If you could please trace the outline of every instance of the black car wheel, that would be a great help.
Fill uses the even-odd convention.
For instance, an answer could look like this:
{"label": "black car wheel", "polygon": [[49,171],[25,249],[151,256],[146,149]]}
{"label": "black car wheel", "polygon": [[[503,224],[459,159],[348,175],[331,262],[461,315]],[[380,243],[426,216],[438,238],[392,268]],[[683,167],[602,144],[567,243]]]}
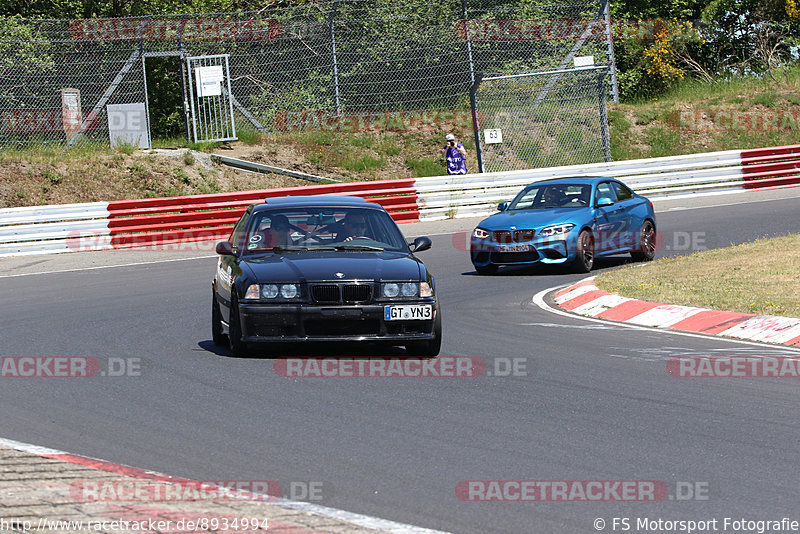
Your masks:
{"label": "black car wheel", "polygon": [[498,269],[498,265],[490,264],[489,265],[481,266],[474,265],[476,272],[481,275],[491,275],[496,273]]}
{"label": "black car wheel", "polygon": [[630,252],[632,257],[635,261],[652,261],[655,255],[656,241],[656,234],[654,226],[652,222],[647,219],[642,225],[639,239],[638,250]]}
{"label": "black car wheel", "polygon": [[577,246],[576,257],[574,261],[574,266],[577,272],[583,273],[587,273],[592,270],[594,259],[594,238],[591,232],[587,230],[582,230],[579,234],[577,241]]}
{"label": "black car wheel", "polygon": [[235,289],[232,287],[231,307],[228,339],[230,352],[233,357],[247,357],[247,344],[242,341],[242,336],[238,304],[235,294]]}
{"label": "black car wheel", "polygon": [[212,341],[216,346],[223,346],[229,343],[227,337],[222,330],[222,318],[215,291],[212,285],[212,308],[211,323],[212,329]]}
{"label": "black car wheel", "polygon": [[410,356],[429,357],[435,357],[440,353],[442,338],[442,333],[441,310],[437,310],[435,319],[434,320],[434,337],[431,341],[409,343],[405,345],[406,351]]}

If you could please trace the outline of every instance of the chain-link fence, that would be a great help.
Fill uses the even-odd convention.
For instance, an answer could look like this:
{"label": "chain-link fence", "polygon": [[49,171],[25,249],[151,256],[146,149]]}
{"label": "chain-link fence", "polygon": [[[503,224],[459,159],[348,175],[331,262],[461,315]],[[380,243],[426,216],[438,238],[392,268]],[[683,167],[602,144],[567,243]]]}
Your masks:
{"label": "chain-link fence", "polygon": [[605,104],[606,94],[605,79],[608,71],[607,67],[584,67],[536,73],[485,78],[476,84],[475,101],[480,123],[478,146],[481,172],[492,172],[576,164],[610,160],[609,134]]}
{"label": "chain-link fence", "polygon": [[475,77],[533,72],[561,68],[565,58],[592,54],[598,64],[609,64],[609,42],[599,23],[586,37],[587,21],[602,20],[603,7],[594,0],[579,4],[548,4],[527,0],[503,1],[490,5],[480,0],[441,4],[417,0],[336,0],[254,12],[111,19],[61,20],[0,19],[0,146],[52,143],[68,145],[90,142],[109,144],[108,105],[145,103],[147,127],[156,120],[155,113],[169,113],[157,104],[166,85],[148,82],[154,60],[174,57],[176,101],[181,104],[177,113],[186,117],[184,133],[191,132],[190,89],[201,80],[186,70],[187,58],[214,55],[229,55],[229,82],[237,129],[254,128],[265,132],[314,129],[471,129],[469,89]]}

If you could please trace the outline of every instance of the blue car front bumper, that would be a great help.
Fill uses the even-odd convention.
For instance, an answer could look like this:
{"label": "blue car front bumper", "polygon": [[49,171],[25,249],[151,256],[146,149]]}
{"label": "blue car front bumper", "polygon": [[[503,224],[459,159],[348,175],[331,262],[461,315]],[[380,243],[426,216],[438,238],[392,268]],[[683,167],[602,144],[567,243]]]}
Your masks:
{"label": "blue car front bumper", "polygon": [[542,263],[547,264],[558,264],[570,262],[575,259],[576,238],[571,236],[570,234],[553,238],[538,238],[522,243],[498,243],[489,238],[484,239],[472,238],[470,254],[473,265],[481,267],[492,265],[510,265]]}

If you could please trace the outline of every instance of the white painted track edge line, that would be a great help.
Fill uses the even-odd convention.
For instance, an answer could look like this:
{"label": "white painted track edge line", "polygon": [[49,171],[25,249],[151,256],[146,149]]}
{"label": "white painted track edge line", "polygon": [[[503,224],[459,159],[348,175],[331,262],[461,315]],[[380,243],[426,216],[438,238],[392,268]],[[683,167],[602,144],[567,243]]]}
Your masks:
{"label": "white painted track edge line", "polygon": [[616,321],[605,319],[599,319],[576,314],[560,309],[554,308],[544,301],[544,297],[548,294],[572,285],[574,284],[562,284],[541,291],[532,296],[532,302],[538,307],[545,311],[555,314],[575,319],[639,330],[651,332],[658,332],[675,335],[698,338],[708,340],[717,340],[729,343],[743,344],[765,348],[766,347],[773,349],[783,349],[789,352],[796,353],[800,353],[800,348],[796,348],[786,345],[776,344],[765,342],[759,342],[726,337],[715,335],[690,332],[673,329],[635,325],[620,321]]}
{"label": "white painted track edge line", "polygon": [[[347,522],[355,525],[397,534],[451,534],[445,531],[439,531],[396,522],[319,505],[304,502],[266,496],[270,498],[268,502],[273,505],[318,515]],[[40,456],[49,455],[68,455],[120,465],[106,460],[80,455],[0,437],[0,446]],[[152,473],[156,472],[146,471]]]}
{"label": "white painted track edge line", "polygon": [[49,274],[54,274],[76,272],[123,267],[137,266],[164,263],[204,259],[217,257],[217,255],[209,255],[207,256],[196,256],[185,258],[176,258],[159,260],[135,262],[131,263],[110,265],[97,266],[58,270],[4,275],[0,275],[0,279],[4,278],[8,278]]}

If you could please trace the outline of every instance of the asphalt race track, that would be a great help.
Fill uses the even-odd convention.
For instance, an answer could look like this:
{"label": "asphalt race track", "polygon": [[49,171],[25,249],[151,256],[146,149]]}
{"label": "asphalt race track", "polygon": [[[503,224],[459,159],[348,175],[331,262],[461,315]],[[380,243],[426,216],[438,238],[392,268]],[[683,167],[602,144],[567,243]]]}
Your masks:
{"label": "asphalt race track", "polygon": [[[534,293],[583,278],[554,269],[502,269],[496,277],[478,276],[450,233],[433,236],[434,249],[419,254],[435,274],[444,316],[443,355],[481,357],[492,375],[469,378],[293,378],[276,376],[271,358],[234,359],[210,343],[210,285],[216,261],[212,257],[99,269],[0,278],[0,356],[91,356],[104,363],[110,358],[137,358],[141,376],[97,376],[93,378],[0,378],[0,436],[179,476],[203,480],[319,481],[325,484],[322,505],[434,529],[460,533],[596,532],[593,521],[601,517],[612,532],[612,517],[678,520],[778,519],[797,515],[797,466],[800,461],[800,396],[795,379],[682,379],[667,375],[664,361],[671,356],[798,354],[776,347],[603,324],[551,314],[530,303]],[[800,197],[745,203],[746,195],[716,197],[715,202],[733,205],[682,210],[655,210],[667,247],[658,254],[684,253],[687,234],[699,246],[716,247],[800,231]],[[676,489],[698,488],[702,499],[668,498],[659,502],[462,502],[455,493],[458,482],[471,480],[607,481],[663,481],[676,498]],[[372,348],[317,348],[302,355],[373,355]],[[527,373],[498,377],[496,371],[517,358]],[[406,224],[402,229],[410,239],[426,227]],[[598,270],[612,268],[626,259],[600,262]]]}

